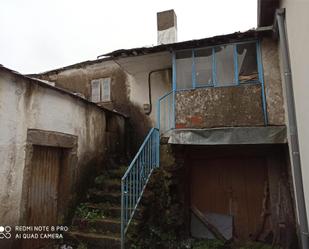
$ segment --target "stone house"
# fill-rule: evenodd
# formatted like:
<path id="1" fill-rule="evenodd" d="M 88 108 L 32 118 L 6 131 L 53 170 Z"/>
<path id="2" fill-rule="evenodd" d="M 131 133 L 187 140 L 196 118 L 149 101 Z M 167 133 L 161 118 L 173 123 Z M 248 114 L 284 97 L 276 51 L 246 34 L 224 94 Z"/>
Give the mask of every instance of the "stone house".
<path id="1" fill-rule="evenodd" d="M 141 146 L 121 180 L 121 242 L 124 249 L 125 235 L 152 172 L 160 164 L 164 166 L 166 156 L 173 158 L 173 167 L 182 169 L 182 197 L 185 201 L 188 234 L 198 238 L 213 238 L 215 233 L 204 224 L 203 219 L 224 220 L 226 231 L 214 221 L 213 226 L 227 239 L 245 240 L 252 239 L 280 245 L 284 248 L 293 248 L 298 226 L 296 207 L 296 198 L 299 194 L 294 173 L 293 154 L 289 153 L 292 146 L 288 138 L 289 117 L 281 65 L 279 39 L 274 35 L 275 27 L 270 23 L 261 23 L 257 29 L 196 40 L 177 42 L 177 22 L 174 10 L 158 13 L 158 46 L 117 50 L 100 56 L 96 60 L 83 62 L 39 74 L 27 75 L 37 82 L 44 81 L 55 83 L 57 91 L 71 92 L 71 96 L 79 95 L 88 100 L 87 105 L 93 102 L 115 117 L 125 113 L 130 128 L 128 140 L 134 153 Z M 261 13 L 264 13 L 263 5 L 259 5 Z M 103 129 L 98 127 L 90 126 L 94 129 Z"/>

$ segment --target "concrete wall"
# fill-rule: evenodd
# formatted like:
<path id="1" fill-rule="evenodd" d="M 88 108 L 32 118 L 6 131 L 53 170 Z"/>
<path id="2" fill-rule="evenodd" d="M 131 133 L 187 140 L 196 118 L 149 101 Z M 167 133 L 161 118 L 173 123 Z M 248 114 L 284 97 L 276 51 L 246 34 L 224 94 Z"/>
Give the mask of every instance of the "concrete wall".
<path id="1" fill-rule="evenodd" d="M 309 85 L 308 76 L 308 61 L 309 49 L 307 44 L 309 44 L 309 32 L 308 34 L 309 20 L 308 16 L 309 10 L 309 1 L 305 0 L 281 0 L 281 7 L 286 9 L 286 23 L 292 73 L 297 122 L 298 128 L 300 151 L 304 188 L 307 210 L 307 214 L 309 214 L 309 166 L 309 129 L 308 131 L 309 123 L 309 92 L 308 83 Z"/>
<path id="2" fill-rule="evenodd" d="M 176 92 L 176 128 L 208 128 L 217 127 L 240 126 L 259 126 L 264 125 L 264 121 L 261 100 L 261 86 L 255 84 L 253 85 L 247 84 L 239 87 L 235 86 L 231 87 L 213 88 L 203 88 L 192 90 Z"/>
<path id="3" fill-rule="evenodd" d="M 75 175 L 74 186 L 82 181 L 83 176 L 94 167 L 104 167 L 103 161 L 111 150 L 107 145 L 106 118 L 107 112 L 93 104 L 71 95 L 51 88 L 35 82 L 24 77 L 13 73 L 6 70 L 0 69 L 0 158 L 1 162 L 0 171 L 0 219 L 2 224 L 7 224 L 11 225 L 18 224 L 21 215 L 20 211 L 23 179 L 26 156 L 27 134 L 28 129 L 36 129 L 54 132 L 59 132 L 72 135 L 77 136 L 77 160 L 74 166 L 71 170 Z M 119 136 L 124 134 L 124 118 L 120 116 L 116 116 L 116 125 L 108 131 L 110 135 L 116 129 Z M 109 116 L 116 115 L 108 111 Z"/>
<path id="4" fill-rule="evenodd" d="M 261 43 L 262 62 L 263 66 L 264 78 L 265 89 L 268 118 L 268 125 L 285 125 L 285 116 L 283 98 L 283 91 L 279 63 L 279 56 L 278 51 L 279 47 L 277 41 L 270 38 L 264 38 Z"/>

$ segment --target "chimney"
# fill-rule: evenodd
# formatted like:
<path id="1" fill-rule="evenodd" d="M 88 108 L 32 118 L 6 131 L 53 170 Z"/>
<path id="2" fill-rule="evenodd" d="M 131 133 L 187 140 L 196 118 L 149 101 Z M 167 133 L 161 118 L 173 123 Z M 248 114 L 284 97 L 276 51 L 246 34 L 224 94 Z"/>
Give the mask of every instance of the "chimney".
<path id="1" fill-rule="evenodd" d="M 175 13 L 173 9 L 157 13 L 157 25 L 158 45 L 163 44 L 165 44 L 177 42 L 177 18 Z"/>

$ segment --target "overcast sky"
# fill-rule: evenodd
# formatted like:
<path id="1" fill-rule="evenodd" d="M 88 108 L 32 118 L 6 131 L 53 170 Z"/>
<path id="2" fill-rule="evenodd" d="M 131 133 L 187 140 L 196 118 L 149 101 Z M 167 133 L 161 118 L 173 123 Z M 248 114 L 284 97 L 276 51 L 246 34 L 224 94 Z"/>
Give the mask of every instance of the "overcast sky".
<path id="1" fill-rule="evenodd" d="M 175 0 L 84 0 L 1 0 L 0 7 L 0 64 L 23 73 L 36 73 L 76 63 L 81 61 L 95 59 L 97 56 L 117 49 L 156 45 L 157 40 L 156 23 L 156 12 L 174 8 L 178 23 L 178 41 L 196 39 L 239 31 L 244 31 L 256 27 L 257 11 L 257 0 L 193 0 L 189 1 Z"/>

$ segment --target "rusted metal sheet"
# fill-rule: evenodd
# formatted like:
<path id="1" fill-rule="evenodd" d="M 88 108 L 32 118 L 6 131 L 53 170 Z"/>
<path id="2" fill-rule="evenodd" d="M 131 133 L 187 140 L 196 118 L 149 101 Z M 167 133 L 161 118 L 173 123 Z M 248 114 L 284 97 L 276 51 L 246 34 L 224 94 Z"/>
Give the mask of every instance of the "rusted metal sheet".
<path id="1" fill-rule="evenodd" d="M 56 147 L 38 146 L 33 146 L 33 152 L 31 170 L 31 176 L 29 182 L 28 189 L 27 212 L 27 225 L 34 226 L 48 226 L 57 225 L 57 212 L 59 189 L 59 184 L 60 170 L 62 155 L 62 149 Z M 39 240 L 25 240 L 23 246 L 24 249 L 35 249 L 40 247 L 49 241 L 37 239 Z"/>

